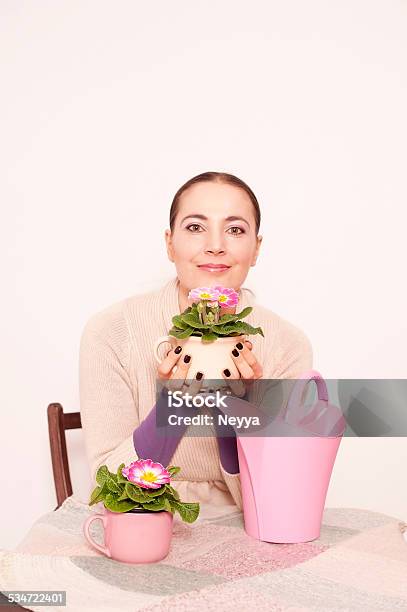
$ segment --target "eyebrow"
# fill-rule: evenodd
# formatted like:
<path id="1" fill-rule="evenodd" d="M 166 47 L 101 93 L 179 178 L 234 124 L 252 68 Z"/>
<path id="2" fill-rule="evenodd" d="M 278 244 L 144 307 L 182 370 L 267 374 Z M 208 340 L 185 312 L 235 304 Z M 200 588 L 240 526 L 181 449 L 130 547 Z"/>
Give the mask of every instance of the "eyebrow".
<path id="1" fill-rule="evenodd" d="M 250 229 L 250 224 L 243 217 L 237 216 L 229 216 L 224 219 L 226 221 L 234 221 L 238 220 L 242 221 L 247 224 Z M 191 217 L 196 218 L 198 218 L 203 220 L 207 220 L 209 219 L 205 216 L 201 214 L 189 214 L 182 219 L 181 224 L 187 219 Z"/>

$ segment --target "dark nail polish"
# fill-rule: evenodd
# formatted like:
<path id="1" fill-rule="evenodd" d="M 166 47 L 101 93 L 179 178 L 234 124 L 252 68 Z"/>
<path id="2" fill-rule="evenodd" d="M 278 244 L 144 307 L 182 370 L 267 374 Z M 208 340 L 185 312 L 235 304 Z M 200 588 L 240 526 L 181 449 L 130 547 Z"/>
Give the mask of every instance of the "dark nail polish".
<path id="1" fill-rule="evenodd" d="M 239 343 L 236 344 L 236 347 L 240 350 L 244 349 L 243 348 L 243 344 L 239 342 Z"/>
<path id="2" fill-rule="evenodd" d="M 184 360 L 185 363 L 189 363 L 191 359 L 190 355 L 185 355 Z"/>
<path id="3" fill-rule="evenodd" d="M 182 347 L 181 346 L 177 346 L 174 350 L 175 353 L 178 354 L 182 351 Z"/>
<path id="4" fill-rule="evenodd" d="M 239 355 L 239 353 L 237 349 L 233 349 L 232 354 L 236 357 L 240 356 Z"/>
<path id="5" fill-rule="evenodd" d="M 226 369 L 222 372 L 226 375 L 224 376 L 230 377 L 231 374 L 229 370 L 230 369 Z"/>
<path id="6" fill-rule="evenodd" d="M 203 376 L 203 373 L 201 372 L 197 372 L 196 377 L 197 380 L 201 380 Z"/>

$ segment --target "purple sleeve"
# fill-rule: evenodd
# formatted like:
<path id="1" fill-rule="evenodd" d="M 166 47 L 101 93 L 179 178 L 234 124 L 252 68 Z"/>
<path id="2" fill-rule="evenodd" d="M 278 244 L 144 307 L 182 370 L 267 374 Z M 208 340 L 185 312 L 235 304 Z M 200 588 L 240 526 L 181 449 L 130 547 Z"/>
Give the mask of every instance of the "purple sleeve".
<path id="1" fill-rule="evenodd" d="M 240 472 L 239 468 L 236 435 L 234 428 L 230 425 L 219 424 L 217 418 L 221 411 L 217 408 L 212 408 L 215 430 L 216 430 L 220 459 L 224 470 L 232 475 Z"/>
<path id="2" fill-rule="evenodd" d="M 165 436 L 157 434 L 156 421 L 157 410 L 162 410 L 164 406 L 168 406 L 166 392 L 163 390 L 158 401 L 148 415 L 137 428 L 133 431 L 133 444 L 138 457 L 145 459 L 149 458 L 160 463 L 165 467 L 167 467 L 173 456 L 180 441 L 188 427 L 187 425 L 178 425 L 176 431 L 177 435 Z M 239 468 L 237 448 L 236 435 L 234 428 L 229 425 L 218 426 L 216 417 L 214 420 L 221 463 L 225 471 L 231 474 L 235 474 L 239 473 Z M 191 411 L 186 407 L 182 406 L 176 410 L 178 415 L 183 414 L 191 415 Z"/>
<path id="3" fill-rule="evenodd" d="M 133 431 L 133 444 L 138 457 L 144 459 L 151 459 L 162 464 L 165 467 L 167 467 L 176 449 L 188 426 L 178 425 L 176 431 L 177 435 L 165 436 L 157 434 L 156 420 L 157 410 L 163 409 L 164 406 L 168 406 L 166 393 L 162 392 L 158 401 L 148 415 L 137 428 Z"/>
<path id="4" fill-rule="evenodd" d="M 220 414 L 220 410 L 216 408 L 214 411 L 214 422 L 216 431 L 220 457 L 223 468 L 225 471 L 231 474 L 236 474 L 240 472 L 238 457 L 236 434 L 235 429 L 230 425 L 219 424 L 217 420 L 217 414 Z M 240 399 L 247 401 L 249 393 L 247 389 L 245 393 Z"/>
<path id="5" fill-rule="evenodd" d="M 217 436 L 217 440 L 218 444 L 220 457 L 222 465 L 225 471 L 231 474 L 236 474 L 240 472 L 238 458 L 236 435 L 235 433 L 234 436 L 226 437 L 221 437 Z"/>

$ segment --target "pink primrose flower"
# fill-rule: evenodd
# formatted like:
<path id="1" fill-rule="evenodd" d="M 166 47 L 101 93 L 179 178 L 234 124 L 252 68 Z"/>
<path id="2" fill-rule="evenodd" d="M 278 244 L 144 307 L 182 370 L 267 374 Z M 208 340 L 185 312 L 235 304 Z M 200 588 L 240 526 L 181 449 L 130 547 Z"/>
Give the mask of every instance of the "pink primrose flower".
<path id="1" fill-rule="evenodd" d="M 193 289 L 189 292 L 188 296 L 188 300 L 192 300 L 194 302 L 202 300 L 217 301 L 218 297 L 218 293 L 210 287 L 200 287 Z"/>
<path id="2" fill-rule="evenodd" d="M 170 474 L 161 463 L 154 462 L 150 459 L 139 459 L 122 469 L 122 474 L 131 482 L 141 487 L 146 488 L 157 489 L 162 485 L 170 482 Z"/>
<path id="3" fill-rule="evenodd" d="M 217 291 L 218 295 L 217 300 L 221 308 L 232 307 L 236 306 L 238 304 L 239 296 L 237 292 L 232 288 L 228 288 L 220 286 L 215 286 L 211 288 Z"/>

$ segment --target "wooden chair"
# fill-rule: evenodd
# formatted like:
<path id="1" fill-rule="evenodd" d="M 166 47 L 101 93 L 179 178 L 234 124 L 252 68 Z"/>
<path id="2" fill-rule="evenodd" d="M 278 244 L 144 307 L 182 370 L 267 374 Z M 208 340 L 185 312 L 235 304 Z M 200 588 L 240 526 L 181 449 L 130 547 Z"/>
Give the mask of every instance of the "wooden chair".
<path id="1" fill-rule="evenodd" d="M 58 509 L 62 505 L 63 501 L 73 494 L 67 452 L 65 430 L 82 428 L 80 412 L 76 412 L 64 413 L 63 406 L 59 403 L 50 403 L 47 410 L 50 446 L 55 487 L 58 504 L 54 510 Z"/>
<path id="2" fill-rule="evenodd" d="M 80 412 L 64 413 L 61 403 L 50 403 L 47 410 L 49 437 L 54 480 L 58 505 L 53 509 L 56 510 L 62 505 L 63 501 L 73 494 L 67 452 L 65 431 L 71 429 L 77 429 L 82 427 Z M 0 610 L 5 612 L 13 610 L 30 610 L 17 604 L 7 605 L 5 596 L 0 591 Z"/>

